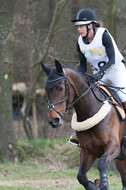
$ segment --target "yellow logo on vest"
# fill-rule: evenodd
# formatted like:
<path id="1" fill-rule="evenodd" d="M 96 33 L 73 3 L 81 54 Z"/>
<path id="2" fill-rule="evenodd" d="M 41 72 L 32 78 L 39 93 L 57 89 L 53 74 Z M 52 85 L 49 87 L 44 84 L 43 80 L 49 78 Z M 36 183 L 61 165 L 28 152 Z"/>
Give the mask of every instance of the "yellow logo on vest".
<path id="1" fill-rule="evenodd" d="M 104 49 L 102 48 L 98 49 L 92 48 L 93 49 L 89 49 L 89 51 L 92 57 L 93 56 L 102 56 L 104 52 Z"/>

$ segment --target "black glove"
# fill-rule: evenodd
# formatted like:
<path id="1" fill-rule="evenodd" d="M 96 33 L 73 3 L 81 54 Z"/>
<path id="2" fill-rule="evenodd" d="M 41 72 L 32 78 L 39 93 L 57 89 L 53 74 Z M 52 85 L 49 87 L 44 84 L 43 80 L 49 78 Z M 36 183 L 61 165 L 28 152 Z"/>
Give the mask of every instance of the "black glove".
<path id="1" fill-rule="evenodd" d="M 91 76 L 92 82 L 95 82 L 99 80 L 103 77 L 104 73 L 100 71 L 99 72 Z"/>

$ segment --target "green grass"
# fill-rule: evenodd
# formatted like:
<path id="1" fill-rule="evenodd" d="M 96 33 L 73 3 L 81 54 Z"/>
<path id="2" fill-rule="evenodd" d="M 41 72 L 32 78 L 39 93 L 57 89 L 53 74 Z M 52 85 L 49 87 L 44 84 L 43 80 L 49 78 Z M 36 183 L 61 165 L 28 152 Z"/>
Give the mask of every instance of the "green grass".
<path id="1" fill-rule="evenodd" d="M 0 190 L 39 190 L 85 190 L 78 182 L 76 178 L 79 166 L 79 149 L 67 143 L 68 139 L 69 138 L 65 138 L 60 140 L 49 140 L 27 141 L 20 142 L 27 153 L 27 157 L 22 163 L 18 162 L 0 162 Z M 121 183 L 119 175 L 117 171 L 111 170 L 107 172 L 110 186 L 110 190 L 121 190 Z M 88 178 L 92 181 L 99 178 L 99 174 L 96 168 L 92 168 L 88 173 Z M 2 186 L 2 182 L 6 182 Z"/>

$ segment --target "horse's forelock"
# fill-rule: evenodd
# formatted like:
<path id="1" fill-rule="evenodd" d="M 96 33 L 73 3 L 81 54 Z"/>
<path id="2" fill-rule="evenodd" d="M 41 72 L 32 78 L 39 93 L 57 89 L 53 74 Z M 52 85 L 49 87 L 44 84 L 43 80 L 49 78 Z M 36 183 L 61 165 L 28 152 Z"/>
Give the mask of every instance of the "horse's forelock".
<path id="1" fill-rule="evenodd" d="M 88 83 L 88 81 L 84 74 L 83 74 L 76 70 L 72 68 L 67 66 L 68 67 L 63 67 L 63 70 L 69 71 L 67 73 L 63 72 L 57 72 L 57 69 L 55 67 L 51 68 L 51 69 L 46 82 L 46 88 L 52 88 L 63 81 L 64 79 L 65 81 L 66 77 L 71 77 L 67 75 L 72 75 L 70 76 L 74 77 L 74 72 L 77 76 L 78 75 L 79 78 L 82 79 L 87 83 Z"/>
<path id="2" fill-rule="evenodd" d="M 49 74 L 46 82 L 46 86 L 44 87 L 48 88 L 52 88 L 57 85 L 57 84 L 63 82 L 61 81 L 65 80 L 66 76 L 64 72 L 57 72 L 57 70 L 54 66 L 52 69 L 51 67 L 51 70 Z"/>

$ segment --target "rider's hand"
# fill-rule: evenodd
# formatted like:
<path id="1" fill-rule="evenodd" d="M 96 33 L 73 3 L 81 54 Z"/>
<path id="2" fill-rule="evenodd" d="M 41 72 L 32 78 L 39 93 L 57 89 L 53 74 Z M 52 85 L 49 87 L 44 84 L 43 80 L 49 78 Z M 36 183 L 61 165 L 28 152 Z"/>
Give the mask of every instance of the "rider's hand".
<path id="1" fill-rule="evenodd" d="M 98 73 L 92 75 L 91 78 L 93 82 L 95 82 L 99 80 L 103 77 L 103 72 L 99 71 Z"/>

